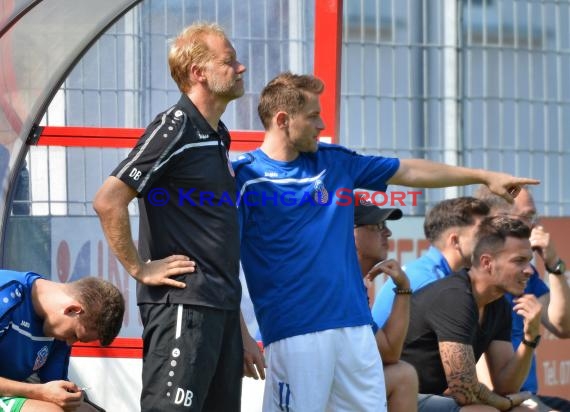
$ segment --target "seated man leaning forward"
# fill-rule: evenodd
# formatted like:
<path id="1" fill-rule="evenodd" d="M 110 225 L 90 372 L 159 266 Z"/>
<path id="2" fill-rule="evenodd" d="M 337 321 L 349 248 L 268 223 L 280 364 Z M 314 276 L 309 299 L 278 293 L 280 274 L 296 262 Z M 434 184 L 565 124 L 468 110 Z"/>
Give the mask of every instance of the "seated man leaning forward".
<path id="1" fill-rule="evenodd" d="M 481 220 L 489 214 L 489 208 L 483 201 L 470 197 L 460 197 L 444 200 L 436 204 L 426 215 L 424 222 L 424 233 L 426 238 L 430 243 L 429 250 L 419 258 L 406 264 L 404 269 L 410 281 L 410 288 L 415 291 L 437 280 L 471 266 L 471 260 L 477 229 Z M 395 285 L 391 279 L 387 279 L 379 292 L 372 308 L 373 319 L 381 328 L 391 313 L 395 295 L 393 290 Z"/>
<path id="2" fill-rule="evenodd" d="M 76 342 L 89 342 L 97 340 L 104 346 L 109 345 L 120 331 L 125 309 L 124 299 L 119 290 L 109 282 L 93 277 L 88 277 L 66 284 L 50 281 L 35 273 L 0 270 L 0 407 L 3 412 L 29 412 L 90 411 L 95 410 L 83 401 L 83 392 L 76 384 L 67 380 L 68 367 L 71 345 Z M 33 374 L 39 379 L 40 383 L 27 382 Z"/>
<path id="3" fill-rule="evenodd" d="M 512 307 L 520 304 L 521 300 L 536 298 L 542 305 L 542 313 L 541 322 L 542 326 L 559 339 L 570 339 L 570 286 L 565 275 L 565 264 L 560 258 L 554 244 L 554 239 L 537 220 L 537 209 L 531 192 L 528 187 L 523 187 L 520 193 L 511 204 L 489 192 L 485 186 L 480 186 L 474 195 L 487 203 L 491 209 L 491 215 L 507 215 L 520 220 L 531 228 L 530 243 L 535 255 L 535 264 L 542 261 L 546 283 L 541 277 L 536 267 L 532 264 L 533 274 L 527 283 L 525 293 L 522 297 L 506 296 Z M 521 389 L 528 390 L 535 395 L 524 404 L 533 406 L 538 411 L 570 411 L 570 400 L 557 396 L 548 396 L 539 394 L 538 380 L 535 355 L 528 376 Z M 523 317 L 513 310 L 511 338 L 512 344 L 515 349 L 522 341 L 524 336 Z M 484 382 L 488 381 L 486 361 L 483 356 L 477 365 L 478 378 Z M 538 345 L 539 341 L 535 341 L 533 345 Z"/>
<path id="4" fill-rule="evenodd" d="M 432 283 L 415 293 L 412 298 L 409 330 L 404 345 L 402 359 L 414 365 L 418 373 L 420 382 L 419 411 L 480 411 L 507 410 L 524 411 L 529 410 L 519 404 L 531 396 L 529 392 L 518 392 L 529 371 L 534 348 L 522 342 L 514 352 L 510 341 L 511 319 L 511 308 L 504 296 L 507 292 L 515 296 L 521 295 L 532 272 L 530 264 L 532 253 L 529 239 L 530 229 L 524 223 L 506 216 L 486 217 L 480 224 L 474 251 L 472 267 Z M 513 308 L 524 317 L 525 341 L 532 342 L 539 333 L 541 306 L 535 299 L 530 305 L 526 300 Z M 478 381 L 475 367 L 477 360 L 483 353 L 487 356 L 494 392 Z"/>
<path id="5" fill-rule="evenodd" d="M 418 378 L 414 368 L 409 364 L 400 360 L 401 353 L 409 322 L 411 290 L 409 286 L 409 280 L 397 261 L 388 258 L 388 240 L 392 233 L 386 224 L 386 220 L 399 220 L 402 216 L 402 210 L 395 208 L 380 208 L 370 203 L 361 202 L 355 207 L 354 234 L 358 260 L 365 281 L 373 280 L 374 276 L 380 273 L 384 273 L 394 280 L 398 294 L 394 301 L 393 311 L 385 325 L 380 329 L 374 324 L 375 336 L 383 363 L 388 411 L 393 412 L 413 412 L 417 410 Z M 373 287 L 368 287 L 369 295 L 373 291 Z"/>

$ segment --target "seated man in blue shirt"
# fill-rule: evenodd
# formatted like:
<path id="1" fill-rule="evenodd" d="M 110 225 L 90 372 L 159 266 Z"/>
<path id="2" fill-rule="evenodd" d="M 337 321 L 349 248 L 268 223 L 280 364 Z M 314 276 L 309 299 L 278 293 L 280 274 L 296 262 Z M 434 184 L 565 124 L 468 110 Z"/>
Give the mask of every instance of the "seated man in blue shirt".
<path id="1" fill-rule="evenodd" d="M 424 223 L 424 233 L 431 245 L 429 249 L 422 257 L 407 264 L 404 268 L 410 280 L 410 287 L 414 291 L 463 268 L 470 267 L 475 235 L 479 223 L 489 212 L 488 206 L 483 202 L 472 197 L 461 197 L 442 201 L 435 205 L 427 214 Z M 372 311 L 374 321 L 380 326 L 384 325 L 392 310 L 395 295 L 393 291 L 394 285 L 392 280 L 388 279 L 375 299 Z"/>
<path id="2" fill-rule="evenodd" d="M 525 295 L 533 295 L 539 300 L 543 307 L 541 322 L 544 327 L 558 338 L 570 338 L 570 287 L 565 273 L 565 265 L 556 250 L 553 240 L 541 225 L 537 223 L 537 210 L 530 190 L 524 186 L 512 205 L 499 197 L 494 195 L 484 187 L 479 187 L 474 195 L 488 204 L 492 215 L 509 215 L 520 220 L 531 228 L 530 242 L 534 252 L 543 263 L 550 288 L 546 284 L 541 278 L 534 264 L 533 273 L 525 289 Z M 546 411 L 553 409 L 563 411 L 570 411 L 570 401 L 562 398 L 538 395 L 538 382 L 536 368 L 536 360 L 534 356 L 528 377 L 522 386 L 522 390 L 531 391 L 534 395 L 532 400 L 538 404 L 537 410 Z M 523 339 L 523 317 L 513 310 L 512 315 L 512 332 L 511 336 L 513 347 L 517 347 Z M 477 365 L 481 380 L 486 376 L 485 364 L 481 362 Z M 511 304 L 515 306 L 512 295 L 505 295 Z"/>
<path id="3" fill-rule="evenodd" d="M 67 380 L 68 367 L 71 345 L 76 342 L 89 342 L 97 340 L 104 346 L 109 345 L 120 331 L 125 308 L 124 298 L 116 287 L 110 283 L 94 277 L 88 277 L 66 284 L 50 281 L 35 273 L 0 270 L 0 409 L 4 412 L 19 412 L 94 411 L 92 407 L 83 402 L 83 392 L 76 384 Z M 41 384 L 26 382 L 34 374 Z"/>

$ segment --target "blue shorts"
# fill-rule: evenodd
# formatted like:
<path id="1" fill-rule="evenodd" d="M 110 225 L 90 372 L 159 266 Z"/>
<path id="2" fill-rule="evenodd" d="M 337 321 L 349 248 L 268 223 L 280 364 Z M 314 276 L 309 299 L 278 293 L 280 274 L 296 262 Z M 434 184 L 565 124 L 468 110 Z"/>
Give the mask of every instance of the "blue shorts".
<path id="1" fill-rule="evenodd" d="M 418 394 L 418 412 L 460 412 L 461 406 L 452 398 L 444 396 L 429 394 Z"/>
<path id="2" fill-rule="evenodd" d="M 18 397 L 0 397 L 0 409 L 4 412 L 20 412 L 21 409 L 24 403 L 27 399 Z"/>

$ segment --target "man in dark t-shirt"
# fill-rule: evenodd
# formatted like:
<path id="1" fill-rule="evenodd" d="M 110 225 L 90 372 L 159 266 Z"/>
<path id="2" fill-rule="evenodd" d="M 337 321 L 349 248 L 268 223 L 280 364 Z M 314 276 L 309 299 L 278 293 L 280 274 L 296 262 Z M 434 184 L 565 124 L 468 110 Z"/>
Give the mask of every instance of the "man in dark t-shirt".
<path id="1" fill-rule="evenodd" d="M 435 282 L 417 291 L 412 297 L 410 323 L 401 358 L 415 366 L 418 373 L 420 384 L 419 411 L 458 411 L 463 406 L 475 404 L 490 405 L 502 411 L 514 407 L 519 411 L 526 410 L 520 404 L 531 395 L 518 392 L 527 374 L 539 334 L 541 306 L 535 298 L 522 296 L 526 284 L 532 273 L 530 263 L 532 255 L 529 239 L 530 231 L 527 226 L 517 220 L 502 216 L 484 219 L 480 225 L 473 254 L 473 267 L 468 271 L 463 271 Z M 525 339 L 515 353 L 510 342 L 511 318 L 509 303 L 503 298 L 506 292 L 520 297 L 515 309 L 525 318 Z M 478 381 L 475 367 L 477 359 L 484 353 L 489 361 L 494 387 L 493 392 Z"/>
<path id="2" fill-rule="evenodd" d="M 171 73 L 182 94 L 177 104 L 157 115 L 126 159 L 118 165 L 97 193 L 93 203 L 110 247 L 126 269 L 137 281 L 137 299 L 143 325 L 143 359 L 141 411 L 239 411 L 241 403 L 241 381 L 244 370 L 244 356 L 240 324 L 239 237 L 234 173 L 229 159 L 230 135 L 220 119 L 228 103 L 244 94 L 243 74 L 247 68 L 236 59 L 236 52 L 220 26 L 206 23 L 196 23 L 187 28 L 172 42 L 168 56 Z M 140 214 L 139 248 L 135 249 L 129 224 L 128 205 L 137 196 L 139 200 Z M 263 370 L 262 359 L 255 342 L 250 338 L 248 356 L 254 356 L 261 374 Z M 253 367 L 251 358 L 246 365 Z"/>

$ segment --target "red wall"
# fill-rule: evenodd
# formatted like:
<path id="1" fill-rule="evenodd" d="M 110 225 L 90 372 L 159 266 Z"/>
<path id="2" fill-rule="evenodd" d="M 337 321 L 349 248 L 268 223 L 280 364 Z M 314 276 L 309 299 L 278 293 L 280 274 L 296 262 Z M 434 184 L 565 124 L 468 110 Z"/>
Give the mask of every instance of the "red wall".
<path id="1" fill-rule="evenodd" d="M 559 396 L 568 398 L 570 395 L 570 339 L 561 340 L 555 337 L 543 328 L 542 335 L 542 340 L 537 350 L 537 370 L 539 378 L 539 393 L 543 395 Z M 542 218 L 541 223 L 554 239 L 557 251 L 563 260 L 570 263 L 570 247 L 568 242 L 570 234 L 570 218 Z M 565 273 L 569 274 L 570 270 Z"/>

